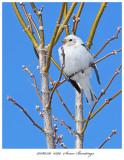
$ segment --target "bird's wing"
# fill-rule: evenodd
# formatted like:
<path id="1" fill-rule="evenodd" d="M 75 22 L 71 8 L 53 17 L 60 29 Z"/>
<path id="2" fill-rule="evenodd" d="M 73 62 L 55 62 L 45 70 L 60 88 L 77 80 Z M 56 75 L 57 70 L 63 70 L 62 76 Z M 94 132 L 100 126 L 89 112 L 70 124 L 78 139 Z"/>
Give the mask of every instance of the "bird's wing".
<path id="1" fill-rule="evenodd" d="M 93 63 L 92 62 L 91 67 L 94 68 L 96 75 L 98 83 L 101 84 L 100 79 L 98 72 L 98 70 L 95 64 Z"/>
<path id="2" fill-rule="evenodd" d="M 85 47 L 90 54 L 92 55 L 89 48 L 84 44 L 80 44 Z"/>
<path id="3" fill-rule="evenodd" d="M 81 92 L 80 88 L 76 82 L 76 81 L 73 80 L 69 78 L 68 80 L 76 90 L 80 93 L 81 93 Z"/>
<path id="4" fill-rule="evenodd" d="M 95 64 L 93 63 L 90 65 L 94 68 L 96 75 L 98 83 L 101 84 L 98 72 L 98 70 Z M 89 48 L 84 44 L 80 44 L 83 46 L 88 50 L 86 51 L 90 51 L 88 52 L 92 55 Z"/>

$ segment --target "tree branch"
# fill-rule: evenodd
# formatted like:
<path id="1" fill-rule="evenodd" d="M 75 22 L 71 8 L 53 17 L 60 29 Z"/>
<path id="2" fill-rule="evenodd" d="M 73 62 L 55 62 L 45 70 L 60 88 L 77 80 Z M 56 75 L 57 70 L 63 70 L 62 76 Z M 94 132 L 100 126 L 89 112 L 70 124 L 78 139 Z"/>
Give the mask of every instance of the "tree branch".
<path id="1" fill-rule="evenodd" d="M 107 2 L 102 2 L 101 6 L 95 19 L 92 27 L 90 33 L 87 43 L 86 47 L 87 46 L 90 50 L 90 48 L 92 44 L 93 39 L 97 26 L 100 19 L 106 6 L 107 6 Z"/>
<path id="2" fill-rule="evenodd" d="M 29 115 L 23 107 L 19 105 L 16 101 L 11 98 L 13 97 L 7 96 L 7 100 L 10 101 L 14 102 L 12 103 L 14 104 L 20 108 L 23 113 L 24 111 L 24 113 L 30 120 L 33 124 L 34 125 L 38 128 L 44 133 L 45 133 L 44 129 L 35 123 L 35 122 Z"/>
<path id="3" fill-rule="evenodd" d="M 105 143 L 109 140 L 110 140 L 110 139 L 113 135 L 117 133 L 117 130 L 113 130 L 111 134 L 101 145 L 98 149 L 102 148 Z"/>
<path id="4" fill-rule="evenodd" d="M 59 29 L 56 36 L 54 43 L 54 46 L 56 44 L 62 32 L 61 32 L 63 28 L 63 26 L 67 24 L 71 16 L 73 11 L 77 4 L 77 2 L 73 2 L 66 16 L 66 17 L 63 22 L 59 28 Z"/>
<path id="5" fill-rule="evenodd" d="M 120 31 L 122 28 L 123 27 L 118 27 L 116 35 L 115 35 L 110 39 L 108 39 L 102 47 L 93 57 L 94 58 L 96 58 L 98 54 L 102 51 L 109 42 L 113 40 L 118 38 L 118 35 Z"/>
<path id="6" fill-rule="evenodd" d="M 122 90 L 121 90 L 118 92 L 113 96 L 107 100 L 106 99 L 104 103 L 100 108 L 99 106 L 99 110 L 98 108 L 92 115 L 91 113 L 90 120 L 103 108 L 106 104 L 110 104 L 108 103 L 112 100 L 122 92 Z"/>
<path id="7" fill-rule="evenodd" d="M 16 4 L 15 2 L 12 2 L 12 5 L 16 14 L 17 17 L 20 22 L 20 23 L 29 37 L 31 41 L 36 49 L 40 46 L 39 45 L 35 38 L 31 32 L 28 28 L 23 19 L 21 16 L 21 14 L 20 14 Z"/>
<path id="8" fill-rule="evenodd" d="M 83 134 L 87 127 L 89 121 L 92 113 L 97 103 L 102 96 L 104 94 L 105 94 L 106 91 L 112 82 L 115 77 L 119 72 L 119 70 L 120 70 L 122 65 L 120 65 L 120 66 L 115 72 L 113 76 L 108 84 L 105 89 L 101 91 L 101 93 L 98 98 L 98 99 L 94 104 L 92 107 L 90 113 L 89 111 L 89 115 L 87 119 L 86 120 L 85 126 L 84 127 L 82 131 L 81 130 L 81 134 Z"/>
<path id="9" fill-rule="evenodd" d="M 76 129 L 75 144 L 75 148 L 77 149 L 81 149 L 83 148 L 83 144 L 84 134 L 81 135 L 80 132 L 82 131 L 84 124 L 85 120 L 84 122 L 83 113 L 83 91 L 80 92 L 82 93 L 78 93 L 76 90 L 75 92 L 76 100 L 75 104 L 76 118 L 75 122 L 76 124 Z"/>
<path id="10" fill-rule="evenodd" d="M 109 56 L 114 55 L 119 52 L 123 50 L 121 49 L 117 50 L 115 50 L 105 56 L 94 62 L 94 64 L 95 64 L 108 57 Z"/>
<path id="11" fill-rule="evenodd" d="M 36 91 L 36 92 L 42 104 L 42 99 L 38 91 L 37 85 L 35 77 L 27 67 L 23 66 L 24 71 L 27 71 L 31 76 L 33 80 L 35 85 L 34 84 Z"/>
<path id="12" fill-rule="evenodd" d="M 47 108 L 50 108 L 53 95 L 53 94 L 57 87 L 61 79 L 63 70 L 65 66 L 65 56 L 64 49 L 65 48 L 61 47 L 63 59 L 62 69 L 61 70 L 59 78 L 57 82 L 52 91 L 50 98 L 49 103 Z"/>
<path id="13" fill-rule="evenodd" d="M 50 67 L 50 62 L 52 54 L 52 50 L 54 45 L 54 41 L 56 37 L 59 27 L 59 26 L 61 22 L 64 10 L 65 4 L 64 2 L 62 5 L 62 6 L 59 18 L 56 25 L 53 36 L 52 35 L 51 44 L 50 42 L 49 50 L 47 58 L 47 62 L 46 66 L 44 70 L 44 72 L 48 72 L 48 71 Z"/>
<path id="14" fill-rule="evenodd" d="M 36 15 L 38 10 L 33 2 L 30 2 L 32 8 L 35 14 L 36 12 Z"/>
<path id="15" fill-rule="evenodd" d="M 67 123 L 66 125 L 64 121 L 54 117 L 55 116 L 52 117 L 53 121 L 57 121 L 61 123 L 61 125 L 63 125 L 67 128 L 70 133 L 75 135 L 76 134 L 74 130 L 71 130 L 71 126 L 68 126 Z"/>
<path id="16" fill-rule="evenodd" d="M 76 22 L 74 28 L 74 32 L 75 30 L 74 34 L 76 34 L 77 27 L 79 20 L 79 18 L 81 14 L 84 4 L 84 2 L 81 2 L 76 16 Z"/>
<path id="17" fill-rule="evenodd" d="M 75 118 L 68 108 L 63 101 L 56 87 L 56 92 L 60 100 L 67 111 L 73 119 L 74 121 L 75 119 Z M 53 86 L 55 87 L 55 84 L 50 76 L 49 77 L 50 81 L 51 80 Z"/>
<path id="18" fill-rule="evenodd" d="M 67 12 L 67 2 L 65 2 L 64 15 L 64 20 L 66 18 Z M 66 36 L 70 35 L 69 31 L 69 27 L 67 23 L 66 29 L 65 27 Z"/>

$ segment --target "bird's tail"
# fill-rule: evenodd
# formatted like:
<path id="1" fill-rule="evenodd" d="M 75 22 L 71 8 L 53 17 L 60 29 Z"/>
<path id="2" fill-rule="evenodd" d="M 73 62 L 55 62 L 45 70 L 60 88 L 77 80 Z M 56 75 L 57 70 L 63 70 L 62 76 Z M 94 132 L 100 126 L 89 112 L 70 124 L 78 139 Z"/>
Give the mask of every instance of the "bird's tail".
<path id="1" fill-rule="evenodd" d="M 80 83 L 81 85 L 85 94 L 88 105 L 89 104 L 93 101 L 96 101 L 97 99 L 97 98 L 93 92 L 92 88 L 91 87 L 90 82 L 88 77 L 84 78 L 80 81 Z"/>

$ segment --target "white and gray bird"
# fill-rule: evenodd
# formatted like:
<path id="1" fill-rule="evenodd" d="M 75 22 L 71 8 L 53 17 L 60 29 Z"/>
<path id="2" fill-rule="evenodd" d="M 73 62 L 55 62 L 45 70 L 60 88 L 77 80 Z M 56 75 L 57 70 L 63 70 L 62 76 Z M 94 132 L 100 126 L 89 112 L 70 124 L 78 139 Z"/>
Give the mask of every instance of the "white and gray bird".
<path id="1" fill-rule="evenodd" d="M 78 92 L 82 92 L 81 91 L 77 83 L 75 82 L 78 82 L 81 86 L 85 94 L 87 102 L 89 105 L 92 101 L 96 101 L 97 99 L 91 87 L 89 79 L 92 73 L 92 69 L 94 68 L 97 78 L 98 81 L 100 85 L 100 82 L 98 72 L 92 56 L 90 51 L 84 44 L 82 40 L 78 37 L 74 35 L 70 35 L 66 37 L 65 38 L 62 42 L 64 43 L 62 47 L 63 47 L 65 55 L 65 64 L 64 71 L 67 77 L 79 71 L 81 71 L 80 72 L 76 74 L 71 78 L 69 80 L 72 85 L 76 88 Z M 62 66 L 63 60 L 61 46 L 58 51 L 59 51 L 59 58 Z"/>

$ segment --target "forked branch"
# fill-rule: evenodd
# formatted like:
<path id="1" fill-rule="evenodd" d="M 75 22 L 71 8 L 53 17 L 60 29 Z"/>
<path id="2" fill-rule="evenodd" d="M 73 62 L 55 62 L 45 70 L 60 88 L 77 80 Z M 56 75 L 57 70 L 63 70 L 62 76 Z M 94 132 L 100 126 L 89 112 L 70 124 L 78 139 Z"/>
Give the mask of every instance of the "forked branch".
<path id="1" fill-rule="evenodd" d="M 94 58 L 96 58 L 98 54 L 102 51 L 109 42 L 113 40 L 118 38 L 118 35 L 120 31 L 122 28 L 123 27 L 118 27 L 116 35 L 115 35 L 110 39 L 108 39 L 102 47 L 93 57 Z"/>
<path id="2" fill-rule="evenodd" d="M 83 134 L 87 127 L 89 121 L 92 113 L 98 101 L 99 101 L 103 94 L 105 94 L 106 91 L 112 82 L 115 77 L 119 72 L 119 70 L 120 70 L 122 65 L 120 65 L 120 66 L 115 72 L 113 76 L 108 84 L 104 90 L 102 90 L 99 96 L 97 101 L 96 101 L 92 107 L 90 113 L 89 111 L 88 119 L 87 117 L 85 125 L 82 131 L 81 130 L 81 134 Z M 107 105 L 107 102 L 106 103 Z"/>

